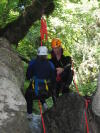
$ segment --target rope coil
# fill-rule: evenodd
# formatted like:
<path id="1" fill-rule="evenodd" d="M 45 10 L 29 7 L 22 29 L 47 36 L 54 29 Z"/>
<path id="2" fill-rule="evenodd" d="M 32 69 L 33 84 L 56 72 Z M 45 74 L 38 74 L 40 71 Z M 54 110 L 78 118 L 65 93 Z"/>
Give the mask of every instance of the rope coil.
<path id="1" fill-rule="evenodd" d="M 47 24 L 45 19 L 43 18 L 45 17 L 41 17 L 41 26 L 40 30 L 41 38 L 41 45 L 42 47 L 42 43 L 43 39 L 45 41 L 47 41 L 48 37 L 47 30 Z"/>

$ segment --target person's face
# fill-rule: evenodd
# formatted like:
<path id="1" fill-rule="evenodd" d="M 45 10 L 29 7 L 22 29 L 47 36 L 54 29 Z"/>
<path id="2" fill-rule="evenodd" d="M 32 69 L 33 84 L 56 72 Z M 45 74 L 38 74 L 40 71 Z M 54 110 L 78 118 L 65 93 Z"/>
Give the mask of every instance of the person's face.
<path id="1" fill-rule="evenodd" d="M 56 55 L 61 53 L 61 47 L 55 47 L 57 48 L 53 48 L 53 50 Z"/>

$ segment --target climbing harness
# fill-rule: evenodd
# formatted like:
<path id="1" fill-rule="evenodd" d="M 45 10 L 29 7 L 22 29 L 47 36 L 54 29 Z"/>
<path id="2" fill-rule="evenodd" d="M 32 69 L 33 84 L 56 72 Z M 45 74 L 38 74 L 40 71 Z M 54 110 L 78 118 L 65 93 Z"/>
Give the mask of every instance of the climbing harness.
<path id="1" fill-rule="evenodd" d="M 39 83 L 41 83 L 45 85 L 45 90 L 48 91 L 48 88 L 47 81 L 42 79 L 38 79 L 36 76 L 32 78 L 32 88 L 34 91 L 36 96 L 40 95 L 39 94 Z"/>
<path id="2" fill-rule="evenodd" d="M 33 79 L 32 82 L 32 88 L 34 93 L 34 90 L 37 97 L 39 93 L 39 87 L 38 89 L 39 83 L 44 83 L 45 84 L 45 88 L 47 92 L 48 91 L 48 87 L 47 82 L 46 80 L 42 80 L 35 77 L 31 78 Z M 40 111 L 42 123 L 43 127 L 44 133 L 46 133 L 45 128 L 44 119 L 43 118 L 42 111 L 42 107 L 39 99 L 38 103 Z"/>
<path id="3" fill-rule="evenodd" d="M 47 81 L 45 79 L 44 81 L 46 88 L 47 92 L 49 90 L 48 87 Z"/>

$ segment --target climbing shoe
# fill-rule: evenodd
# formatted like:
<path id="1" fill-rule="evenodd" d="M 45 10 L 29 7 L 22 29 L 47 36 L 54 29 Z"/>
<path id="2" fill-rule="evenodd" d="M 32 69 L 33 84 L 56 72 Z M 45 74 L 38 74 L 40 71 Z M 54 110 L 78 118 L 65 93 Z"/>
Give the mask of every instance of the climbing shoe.
<path id="1" fill-rule="evenodd" d="M 46 103 L 43 103 L 43 112 L 47 111 L 48 109 L 48 107 Z"/>
<path id="2" fill-rule="evenodd" d="M 28 120 L 32 120 L 33 116 L 32 112 L 31 114 L 27 114 L 27 118 Z"/>

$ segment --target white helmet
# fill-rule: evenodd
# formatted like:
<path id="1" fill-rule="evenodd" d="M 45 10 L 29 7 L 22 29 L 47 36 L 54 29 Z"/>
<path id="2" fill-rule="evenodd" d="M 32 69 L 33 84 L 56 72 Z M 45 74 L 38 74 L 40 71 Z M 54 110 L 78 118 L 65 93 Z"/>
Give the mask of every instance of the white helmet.
<path id="1" fill-rule="evenodd" d="M 46 46 L 40 46 L 37 51 L 37 55 L 48 55 L 48 50 Z"/>

